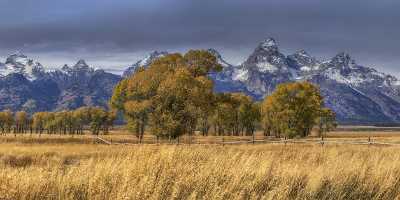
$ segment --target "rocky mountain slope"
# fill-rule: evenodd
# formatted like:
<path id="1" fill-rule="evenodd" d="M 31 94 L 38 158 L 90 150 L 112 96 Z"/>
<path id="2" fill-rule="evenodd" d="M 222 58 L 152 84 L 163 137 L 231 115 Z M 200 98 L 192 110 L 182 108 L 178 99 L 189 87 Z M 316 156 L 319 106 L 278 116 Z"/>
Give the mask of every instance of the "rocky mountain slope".
<path id="1" fill-rule="evenodd" d="M 272 92 L 277 85 L 281 83 L 297 81 L 309 81 L 319 85 L 327 106 L 333 109 L 337 114 L 339 120 L 343 122 L 356 123 L 388 123 L 400 121 L 400 82 L 396 77 L 379 72 L 374 69 L 359 65 L 347 53 L 339 53 L 331 59 L 326 61 L 319 61 L 302 49 L 291 55 L 286 56 L 280 52 L 277 42 L 274 39 L 270 38 L 259 44 L 254 51 L 242 65 L 233 67 L 233 72 L 230 72 L 233 82 L 238 82 L 244 85 L 248 94 L 257 99 L 261 99 Z"/>
<path id="2" fill-rule="evenodd" d="M 357 124 L 364 123 L 400 123 L 400 81 L 396 77 L 379 72 L 375 69 L 359 65 L 349 54 L 340 53 L 328 60 L 321 61 L 308 54 L 305 50 L 300 50 L 290 55 L 285 55 L 281 52 L 275 39 L 269 38 L 259 44 L 247 59 L 241 65 L 235 66 L 228 63 L 223 58 L 215 49 L 207 50 L 216 56 L 223 67 L 222 72 L 210 74 L 211 78 L 215 81 L 215 91 L 220 92 L 244 92 L 257 100 L 261 100 L 273 91 L 278 84 L 297 81 L 310 81 L 319 86 L 324 97 L 326 105 L 334 110 L 340 122 Z M 78 61 L 74 66 L 65 66 L 58 70 L 50 71 L 45 71 L 43 66 L 24 55 L 19 53 L 9 56 L 4 63 L 0 63 L 0 110 L 6 109 L 19 110 L 23 109 L 33 111 L 71 109 L 86 105 L 93 106 L 106 106 L 109 99 L 112 94 L 113 87 L 123 78 L 132 75 L 139 66 L 147 66 L 157 58 L 167 55 L 169 53 L 156 51 L 131 66 L 125 71 L 123 77 L 92 68 L 83 60 Z"/>
<path id="3" fill-rule="evenodd" d="M 107 106 L 108 101 L 112 93 L 113 87 L 121 80 L 120 76 L 109 73 L 102 70 L 96 70 L 88 66 L 84 60 L 80 60 L 77 64 L 71 67 L 66 65 L 62 69 L 53 71 L 46 72 L 40 64 L 28 58 L 22 54 L 13 54 L 7 58 L 5 64 L 0 64 L 0 110 L 6 109 L 17 110 L 26 110 L 32 112 L 39 111 L 72 109 L 83 106 Z"/>
<path id="4" fill-rule="evenodd" d="M 218 73 L 214 73 L 210 75 L 215 82 L 215 87 L 217 92 L 244 92 L 251 96 L 257 100 L 261 100 L 273 91 L 278 84 L 297 81 L 309 81 L 318 85 L 325 99 L 326 105 L 334 110 L 337 114 L 339 121 L 347 123 L 353 123 L 357 124 L 364 123 L 394 123 L 400 122 L 400 82 L 396 77 L 379 72 L 375 69 L 359 65 L 353 60 L 349 54 L 341 53 L 326 61 L 320 61 L 310 55 L 304 50 L 300 50 L 291 55 L 285 55 L 281 52 L 277 43 L 273 38 L 268 38 L 257 46 L 251 55 L 240 66 L 235 66 L 227 63 L 217 51 L 213 49 L 208 50 L 215 55 L 224 68 L 222 72 Z M 152 58 L 156 58 L 160 56 L 147 56 L 145 66 L 151 63 Z"/>
<path id="5" fill-rule="evenodd" d="M 34 80 L 38 77 L 42 76 L 45 72 L 44 67 L 38 62 L 36 62 L 32 59 L 30 59 L 26 56 L 18 52 L 16 53 L 11 55 L 7 58 L 5 63 L 0 63 L 0 77 L 3 77 L 13 73 L 17 73 L 22 74 L 28 79 L 30 80 Z"/>

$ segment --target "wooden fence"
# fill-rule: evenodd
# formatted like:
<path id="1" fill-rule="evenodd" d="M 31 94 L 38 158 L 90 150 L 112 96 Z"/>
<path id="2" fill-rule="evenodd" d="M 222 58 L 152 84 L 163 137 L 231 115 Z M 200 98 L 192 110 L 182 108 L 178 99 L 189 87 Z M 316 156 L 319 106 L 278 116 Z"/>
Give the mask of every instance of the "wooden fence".
<path id="1" fill-rule="evenodd" d="M 257 139 L 253 137 L 251 139 L 238 137 L 234 138 L 231 137 L 227 138 L 222 136 L 218 137 L 214 137 L 210 140 L 209 138 L 205 137 L 202 138 L 196 137 L 176 138 L 178 139 L 168 141 L 155 139 L 151 140 L 143 140 L 139 143 L 138 141 L 134 142 L 122 142 L 109 140 L 96 135 L 95 139 L 99 142 L 108 145 L 127 145 L 150 144 L 164 144 L 187 145 L 199 145 L 203 144 L 226 145 L 254 144 L 311 144 L 315 144 L 323 146 L 331 144 L 342 145 L 365 145 L 388 146 L 400 146 L 400 143 L 395 143 L 374 141 L 369 138 L 364 139 L 366 140 L 353 140 L 349 139 L 335 140 L 327 140 L 323 138 L 319 139 L 291 139 L 271 138 Z"/>

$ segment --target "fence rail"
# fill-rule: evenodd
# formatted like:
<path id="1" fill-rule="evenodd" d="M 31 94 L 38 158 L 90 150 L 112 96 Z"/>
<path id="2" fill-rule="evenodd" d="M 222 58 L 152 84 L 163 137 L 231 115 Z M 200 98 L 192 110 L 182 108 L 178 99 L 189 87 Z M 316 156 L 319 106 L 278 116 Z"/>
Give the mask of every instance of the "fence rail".
<path id="1" fill-rule="evenodd" d="M 173 142 L 169 141 L 168 143 L 161 141 L 152 141 L 147 141 L 142 144 L 178 144 L 189 145 L 194 144 L 192 145 L 204 144 L 227 145 L 253 144 L 316 144 L 323 145 L 327 144 L 348 145 L 365 145 L 388 146 L 399 146 L 400 148 L 400 143 L 396 143 L 384 142 L 372 141 L 369 137 L 366 141 L 342 140 L 325 140 L 323 139 L 319 140 L 313 139 L 315 140 L 309 139 L 257 139 L 247 140 L 245 139 L 233 141 L 225 141 L 223 137 L 218 141 L 209 141 L 205 142 L 197 141 L 177 140 Z M 95 139 L 104 144 L 111 145 L 137 145 L 141 143 L 135 142 L 137 143 L 129 142 L 112 142 L 112 140 L 108 140 L 98 136 L 96 136 Z"/>

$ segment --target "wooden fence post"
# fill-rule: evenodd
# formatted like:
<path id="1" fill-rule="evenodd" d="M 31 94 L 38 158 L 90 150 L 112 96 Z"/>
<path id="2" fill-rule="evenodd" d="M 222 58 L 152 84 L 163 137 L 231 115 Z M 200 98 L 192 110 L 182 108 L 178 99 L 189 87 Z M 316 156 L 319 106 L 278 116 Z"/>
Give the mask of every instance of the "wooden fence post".
<path id="1" fill-rule="evenodd" d="M 321 140 L 321 145 L 324 146 L 324 137 L 322 135 Z"/>

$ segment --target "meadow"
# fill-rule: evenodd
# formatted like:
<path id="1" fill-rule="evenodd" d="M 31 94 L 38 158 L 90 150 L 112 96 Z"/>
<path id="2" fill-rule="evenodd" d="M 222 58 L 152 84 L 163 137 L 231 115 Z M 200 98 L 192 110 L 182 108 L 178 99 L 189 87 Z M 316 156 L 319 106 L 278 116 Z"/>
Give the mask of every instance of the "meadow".
<path id="1" fill-rule="evenodd" d="M 0 136 L 0 199 L 400 199 L 400 146 L 368 145 L 324 144 L 326 145 L 296 143 L 276 144 L 251 143 L 235 145 L 226 145 L 207 143 L 201 145 L 175 144 L 164 143 L 156 144 L 143 144 L 107 145 L 99 143 L 90 136 L 75 136 L 43 135 L 39 138 L 35 135 Z M 343 131 L 331 133 L 326 140 L 364 140 L 367 135 L 374 135 L 374 140 L 385 141 L 400 141 L 400 134 L 396 132 L 350 132 Z M 117 141 L 129 141 L 133 136 L 119 132 L 103 137 Z M 207 141 L 214 141 L 211 136 Z"/>

